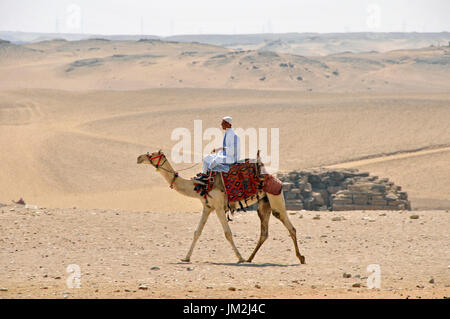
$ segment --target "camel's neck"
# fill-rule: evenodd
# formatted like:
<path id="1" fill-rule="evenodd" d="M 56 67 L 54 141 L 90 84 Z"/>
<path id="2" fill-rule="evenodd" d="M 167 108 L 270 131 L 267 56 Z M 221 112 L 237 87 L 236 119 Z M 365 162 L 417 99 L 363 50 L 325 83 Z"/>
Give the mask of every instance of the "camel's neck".
<path id="1" fill-rule="evenodd" d="M 189 179 L 185 179 L 179 176 L 174 180 L 175 171 L 170 164 L 167 159 L 164 164 L 160 166 L 159 172 L 168 183 L 173 185 L 173 189 L 182 194 L 191 197 L 200 198 L 200 196 L 194 189 L 194 182 Z"/>

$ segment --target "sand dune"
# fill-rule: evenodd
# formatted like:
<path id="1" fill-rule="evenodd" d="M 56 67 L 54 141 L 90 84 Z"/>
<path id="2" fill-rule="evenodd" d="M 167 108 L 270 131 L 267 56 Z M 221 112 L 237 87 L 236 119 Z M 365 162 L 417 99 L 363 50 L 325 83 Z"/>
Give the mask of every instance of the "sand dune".
<path id="1" fill-rule="evenodd" d="M 321 57 L 315 56 L 303 56 L 287 53 L 278 53 L 273 51 L 239 50 L 204 44 L 155 41 L 120 41 L 86 40 L 70 42 L 53 40 L 21 45 L 7 44 L 0 44 L 0 89 L 31 88 L 42 88 L 72 90 L 110 89 L 117 90 L 133 90 L 151 88 L 224 88 L 286 90 L 332 92 L 363 92 L 367 91 L 386 92 L 449 92 L 448 72 L 450 65 L 450 47 L 432 47 L 420 49 L 400 50 L 378 53 L 374 52 L 362 53 L 338 53 Z"/>
<path id="2" fill-rule="evenodd" d="M 152 168 L 135 165 L 137 155 L 162 148 L 169 155 L 176 142 L 170 139 L 173 128 L 184 127 L 193 130 L 194 120 L 203 120 L 203 129 L 218 126 L 218 120 L 225 114 L 234 115 L 236 126 L 246 129 L 251 127 L 280 128 L 280 170 L 302 169 L 339 163 L 360 157 L 444 144 L 450 140 L 448 94 L 351 94 L 321 94 L 286 91 L 221 90 L 203 89 L 158 89 L 139 91 L 101 91 L 79 92 L 29 89 L 2 92 L 0 139 L 3 150 L 0 158 L 3 168 L 1 172 L 2 189 L 0 201 L 6 202 L 23 197 L 32 202 L 54 207 L 94 207 L 172 211 L 177 210 L 199 210 L 199 202 L 181 197 L 170 190 L 163 180 Z M 386 167 L 360 165 L 365 169 L 384 177 L 390 177 L 409 192 L 413 203 L 423 195 L 423 186 L 429 186 L 428 208 L 434 199 L 444 200 L 450 191 L 446 178 L 438 178 L 438 174 L 447 175 L 444 156 L 433 174 L 421 173 L 419 179 L 415 165 L 426 165 L 428 161 L 415 157 L 408 166 L 402 166 L 401 159 L 389 162 L 389 167 L 399 167 L 391 170 Z M 201 168 L 197 166 L 182 173 L 186 177 L 194 176 Z M 255 157 L 248 150 L 248 138 L 243 137 L 246 147 L 245 157 Z M 191 165 L 181 163 L 174 165 L 177 170 Z M 165 206 L 161 198 L 166 198 L 170 205 Z"/>
<path id="3" fill-rule="evenodd" d="M 347 51 L 357 53 L 377 51 L 383 52 L 400 49 L 415 49 L 423 47 L 443 45 L 447 45 L 450 37 L 448 32 L 434 33 L 375 33 L 354 32 L 350 33 L 312 33 L 260 34 L 212 35 L 177 35 L 164 38 L 164 40 L 187 42 L 197 42 L 217 45 L 240 50 L 262 50 L 299 55 L 316 56 L 323 56 Z"/>
<path id="4" fill-rule="evenodd" d="M 227 114 L 233 115 L 237 128 L 280 128 L 280 170 L 299 169 L 342 163 L 362 157 L 446 144 L 450 142 L 449 84 L 450 49 L 445 47 L 394 50 L 389 52 L 339 53 L 322 56 L 306 56 L 262 50 L 239 50 L 210 44 L 158 41 L 109 41 L 100 39 L 74 41 L 55 40 L 17 45 L 4 42 L 0 44 L 0 99 L 1 185 L 0 200 L 7 201 L 21 197 L 41 205 L 119 208 L 126 209 L 197 210 L 199 203 L 181 198 L 169 190 L 160 177 L 151 169 L 135 165 L 136 155 L 162 148 L 168 155 L 176 142 L 170 139 L 172 130 L 178 127 L 193 129 L 193 120 L 203 120 L 203 129 L 218 126 L 218 119 Z M 399 160 L 391 161 L 396 173 L 381 164 L 360 165 L 384 177 L 392 177 L 397 184 L 404 185 L 414 200 L 422 198 L 424 185 L 429 185 L 425 208 L 435 199 L 445 204 L 450 188 L 445 178 L 438 178 L 436 174 L 448 175 L 444 167 L 445 153 L 430 158 L 437 161 L 436 170 L 417 179 L 415 164 L 421 167 L 428 162 L 419 157 L 407 159 L 408 165 Z M 189 178 L 201 169 L 199 165 L 183 173 Z M 157 195 L 161 193 L 170 203 L 165 206 Z M 181 169 L 191 165 L 181 163 L 175 167 Z M 255 157 L 247 151 L 245 157 Z"/>

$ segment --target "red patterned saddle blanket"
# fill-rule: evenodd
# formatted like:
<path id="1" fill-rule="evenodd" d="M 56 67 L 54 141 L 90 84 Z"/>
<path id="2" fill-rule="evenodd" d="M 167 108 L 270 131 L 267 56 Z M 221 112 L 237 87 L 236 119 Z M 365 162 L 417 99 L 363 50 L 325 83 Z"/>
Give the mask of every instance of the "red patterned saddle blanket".
<path id="1" fill-rule="evenodd" d="M 241 201 L 256 195 L 258 191 L 262 186 L 261 180 L 259 179 L 258 174 L 256 163 L 253 163 L 247 160 L 245 162 L 232 165 L 227 173 L 222 172 L 223 181 L 228 198 L 229 202 Z"/>
<path id="2" fill-rule="evenodd" d="M 228 173 L 210 172 L 204 175 L 200 174 L 196 176 L 203 175 L 202 184 L 196 184 L 194 189 L 206 199 L 213 186 L 215 178 L 220 178 L 221 173 L 228 200 L 230 203 L 247 199 L 256 195 L 263 186 L 263 182 L 259 179 L 258 174 L 257 165 L 249 160 L 245 160 L 244 162 L 231 165 Z"/>

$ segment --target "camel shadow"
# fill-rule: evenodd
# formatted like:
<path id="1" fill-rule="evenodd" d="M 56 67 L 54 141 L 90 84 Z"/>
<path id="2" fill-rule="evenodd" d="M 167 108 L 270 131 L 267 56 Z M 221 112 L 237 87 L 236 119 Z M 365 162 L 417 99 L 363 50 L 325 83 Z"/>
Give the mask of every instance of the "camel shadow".
<path id="1" fill-rule="evenodd" d="M 222 263 L 210 262 L 209 264 L 221 266 L 226 266 L 245 267 L 253 267 L 257 268 L 272 267 L 285 267 L 285 268 L 289 267 L 300 266 L 300 264 L 284 264 L 264 263 L 246 263 L 248 262 L 242 263 Z"/>
<path id="2" fill-rule="evenodd" d="M 301 264 L 285 264 L 263 263 L 250 263 L 246 262 L 242 263 L 233 263 L 207 262 L 201 262 L 198 264 L 205 264 L 219 266 L 224 266 L 245 267 L 253 267 L 257 268 L 272 267 L 284 267 L 282 268 L 301 266 Z M 174 262 L 176 263 L 171 263 L 169 264 L 182 265 L 191 265 L 196 263 L 188 262 Z"/>

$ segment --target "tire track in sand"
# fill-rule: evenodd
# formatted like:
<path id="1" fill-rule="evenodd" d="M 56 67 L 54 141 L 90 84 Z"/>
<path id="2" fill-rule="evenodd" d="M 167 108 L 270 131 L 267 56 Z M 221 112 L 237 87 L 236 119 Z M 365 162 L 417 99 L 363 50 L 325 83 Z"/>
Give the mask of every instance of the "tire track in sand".
<path id="1" fill-rule="evenodd" d="M 433 154 L 437 153 L 450 152 L 450 144 L 441 144 L 439 145 L 435 145 L 423 147 L 415 149 L 398 151 L 389 153 L 374 154 L 349 160 L 344 162 L 336 163 L 328 165 L 324 165 L 324 167 L 329 169 L 342 168 L 352 168 L 371 164 L 402 159 L 415 157 Z"/>

